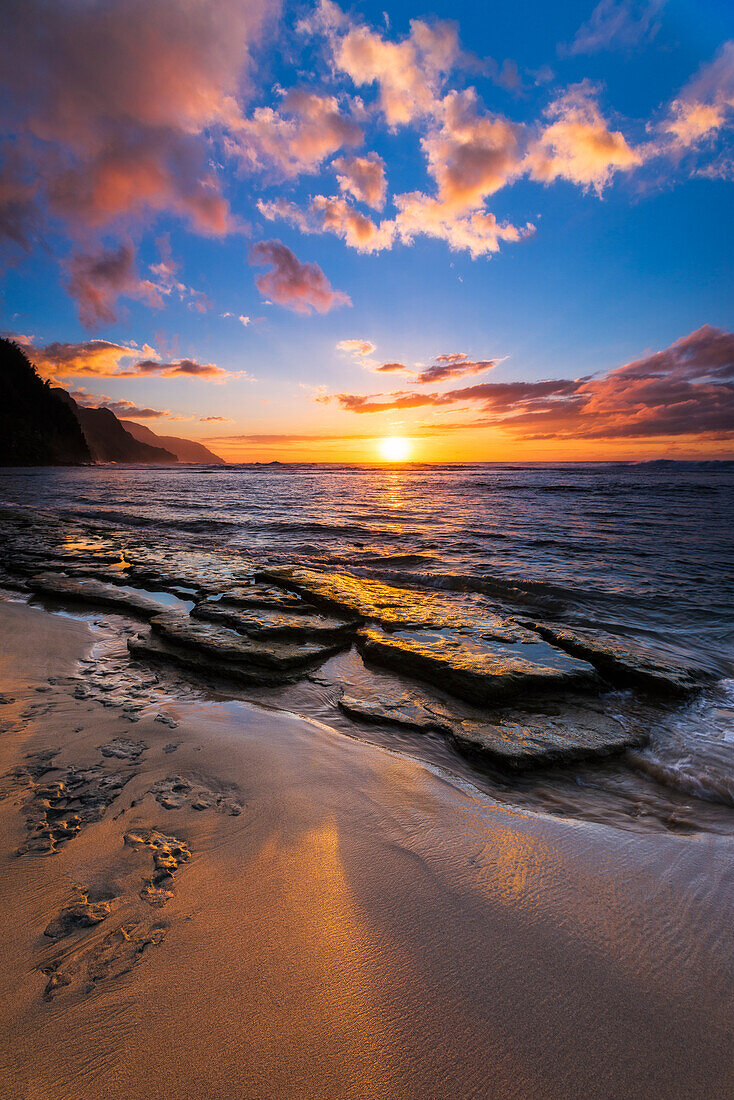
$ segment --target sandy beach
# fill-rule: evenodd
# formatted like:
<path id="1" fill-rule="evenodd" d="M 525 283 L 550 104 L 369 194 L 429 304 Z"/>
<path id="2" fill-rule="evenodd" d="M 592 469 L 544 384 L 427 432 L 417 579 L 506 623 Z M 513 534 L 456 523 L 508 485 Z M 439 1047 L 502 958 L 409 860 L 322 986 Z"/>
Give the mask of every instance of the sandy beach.
<path id="1" fill-rule="evenodd" d="M 0 603 L 2 658 L 0 849 L 4 935 L 0 946 L 3 1096 L 24 1098 L 171 1097 L 726 1097 L 732 1092 L 731 845 L 727 839 L 640 834 L 511 810 L 438 770 L 290 714 L 233 702 L 158 698 L 135 713 L 85 693 L 102 635 L 87 622 L 7 599 Z M 24 849 L 40 816 L 62 828 L 50 853 Z M 50 785 L 60 782 L 82 798 L 61 801 Z"/>

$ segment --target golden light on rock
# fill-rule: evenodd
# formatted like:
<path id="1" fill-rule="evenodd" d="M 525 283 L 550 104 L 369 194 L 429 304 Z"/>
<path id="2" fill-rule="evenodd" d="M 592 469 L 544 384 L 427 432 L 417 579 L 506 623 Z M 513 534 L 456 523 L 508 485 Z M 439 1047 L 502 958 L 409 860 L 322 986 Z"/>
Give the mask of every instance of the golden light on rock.
<path id="1" fill-rule="evenodd" d="M 411 441 L 403 437 L 387 437 L 378 441 L 378 449 L 380 457 L 383 461 L 390 462 L 404 462 L 410 457 L 411 447 Z"/>

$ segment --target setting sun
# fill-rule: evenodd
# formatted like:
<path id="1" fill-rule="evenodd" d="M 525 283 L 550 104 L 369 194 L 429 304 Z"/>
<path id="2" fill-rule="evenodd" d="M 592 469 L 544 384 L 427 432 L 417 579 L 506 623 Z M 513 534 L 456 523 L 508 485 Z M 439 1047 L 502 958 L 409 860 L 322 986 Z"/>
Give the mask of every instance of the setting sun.
<path id="1" fill-rule="evenodd" d="M 390 462 L 402 462 L 407 460 L 410 454 L 411 448 L 411 443 L 408 439 L 401 437 L 389 437 L 380 440 L 378 446 L 381 459 Z"/>

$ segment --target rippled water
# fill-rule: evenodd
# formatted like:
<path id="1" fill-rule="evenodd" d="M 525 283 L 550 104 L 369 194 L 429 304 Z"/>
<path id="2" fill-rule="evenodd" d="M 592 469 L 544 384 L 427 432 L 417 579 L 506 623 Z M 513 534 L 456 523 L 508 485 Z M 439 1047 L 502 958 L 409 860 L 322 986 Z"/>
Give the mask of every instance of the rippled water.
<path id="1" fill-rule="evenodd" d="M 692 657 L 715 673 L 719 682 L 697 700 L 673 710 L 634 765 L 660 782 L 714 801 L 734 801 L 734 463 L 658 463 L 638 464 L 495 465 L 378 467 L 352 466 L 107 467 L 0 471 L 0 502 L 29 505 L 129 528 L 180 546 L 217 547 L 272 563 L 297 562 L 348 570 L 394 582 L 450 590 L 459 599 L 605 629 L 665 647 L 677 656 Z"/>

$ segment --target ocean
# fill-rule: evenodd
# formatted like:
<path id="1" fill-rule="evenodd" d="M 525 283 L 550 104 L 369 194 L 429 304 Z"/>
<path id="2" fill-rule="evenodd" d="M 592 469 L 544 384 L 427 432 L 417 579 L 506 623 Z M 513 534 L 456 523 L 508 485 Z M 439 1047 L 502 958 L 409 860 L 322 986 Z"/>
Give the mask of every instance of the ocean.
<path id="1" fill-rule="evenodd" d="M 734 807 L 734 463 L 660 461 L 644 463 L 501 464 L 370 466 L 259 464 L 218 467 L 114 467 L 3 470 L 0 474 L 0 503 L 33 508 L 182 550 L 214 550 L 267 565 L 296 564 L 347 572 L 421 590 L 442 590 L 458 602 L 510 614 L 598 629 L 653 646 L 679 660 L 691 660 L 711 673 L 711 684 L 691 701 L 671 706 L 653 732 L 649 748 L 630 756 L 638 774 L 696 800 Z"/>

